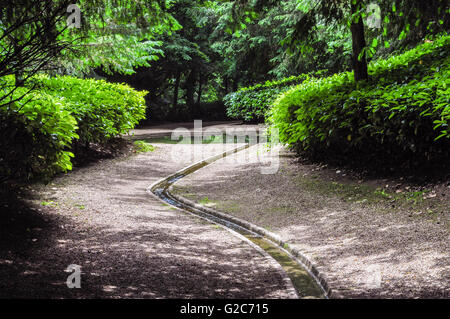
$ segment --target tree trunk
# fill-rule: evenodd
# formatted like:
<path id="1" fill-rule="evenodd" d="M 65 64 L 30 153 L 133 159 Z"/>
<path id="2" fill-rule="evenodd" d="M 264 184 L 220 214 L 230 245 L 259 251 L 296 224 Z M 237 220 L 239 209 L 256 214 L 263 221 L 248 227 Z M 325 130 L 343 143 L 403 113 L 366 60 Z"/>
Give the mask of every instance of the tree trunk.
<path id="1" fill-rule="evenodd" d="M 181 76 L 181 72 L 179 71 L 177 71 L 175 85 L 174 84 L 173 102 L 172 107 L 173 111 L 175 111 L 177 107 L 178 103 L 178 97 L 180 82 Z"/>
<path id="2" fill-rule="evenodd" d="M 227 95 L 228 93 L 229 88 L 227 87 L 229 87 L 229 83 L 228 78 L 229 77 L 225 76 L 224 80 L 225 94 L 223 95 Z"/>
<path id="3" fill-rule="evenodd" d="M 362 17 L 359 17 L 358 22 L 352 20 L 351 27 L 353 50 L 352 62 L 353 66 L 355 81 L 368 80 L 368 69 L 367 62 L 365 54 L 359 59 L 360 54 L 366 46 L 366 43 L 364 31 L 364 25 Z M 352 14 L 357 13 L 360 7 L 361 0 L 357 0 L 355 5 L 352 1 L 351 8 Z"/>
<path id="4" fill-rule="evenodd" d="M 236 78 L 233 79 L 232 91 L 235 92 L 238 90 L 238 79 Z"/>
<path id="5" fill-rule="evenodd" d="M 195 69 L 192 69 L 186 81 L 186 103 L 191 112 L 192 117 L 195 117 L 195 111 L 194 107 L 195 107 L 194 95 L 195 91 L 196 73 L 197 73 Z"/>
<path id="6" fill-rule="evenodd" d="M 202 74 L 200 70 L 199 73 L 199 82 L 198 91 L 197 104 L 200 104 L 201 103 L 202 87 Z"/>
<path id="7" fill-rule="evenodd" d="M 180 85 L 181 77 L 181 72 L 178 70 L 177 69 L 176 77 L 173 94 L 172 108 L 170 109 L 169 116 L 170 119 L 174 119 L 176 117 L 178 104 L 179 89 Z"/>
<path id="8" fill-rule="evenodd" d="M 20 49 L 19 45 L 17 45 L 17 41 L 15 39 L 13 40 L 14 44 L 14 55 L 17 56 L 18 63 L 17 66 L 17 70 L 14 75 L 15 79 L 16 86 L 19 87 L 23 87 L 24 85 L 24 80 L 23 69 L 24 65 L 22 57 L 22 53 Z"/>

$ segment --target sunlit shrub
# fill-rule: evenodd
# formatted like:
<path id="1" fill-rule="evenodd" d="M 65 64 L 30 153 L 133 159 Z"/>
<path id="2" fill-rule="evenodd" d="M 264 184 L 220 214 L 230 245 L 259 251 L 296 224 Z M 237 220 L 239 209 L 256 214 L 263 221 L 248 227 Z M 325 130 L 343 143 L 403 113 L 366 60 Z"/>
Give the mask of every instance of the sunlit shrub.
<path id="1" fill-rule="evenodd" d="M 299 76 L 286 78 L 278 81 L 269 81 L 263 84 L 259 84 L 251 87 L 242 88 L 238 91 L 227 95 L 224 99 L 224 102 L 227 108 L 227 114 L 230 118 L 243 120 L 246 122 L 264 122 L 266 113 L 278 95 L 288 90 L 293 86 L 303 82 L 309 76 L 303 75 Z"/>
<path id="2" fill-rule="evenodd" d="M 126 133 L 136 125 L 141 120 L 145 118 L 145 111 L 146 107 L 144 97 L 148 93 L 145 91 L 137 91 L 124 84 L 114 84 L 102 80 L 86 79 L 81 79 L 67 76 L 61 77 L 50 77 L 46 75 L 39 75 L 32 80 L 29 85 L 37 85 L 38 89 L 60 99 L 61 102 L 65 105 L 65 109 L 70 111 L 77 121 L 79 128 L 77 132 L 80 137 L 79 142 L 84 144 L 87 143 L 104 143 L 113 138 Z"/>
<path id="3" fill-rule="evenodd" d="M 50 176 L 60 171 L 66 171 L 72 168 L 71 159 L 73 155 L 70 150 L 72 141 L 79 137 L 76 133 L 77 123 L 75 119 L 59 100 L 48 94 L 39 91 L 35 91 L 26 95 L 25 99 L 10 104 L 0 109 L 0 134 L 1 138 L 0 157 L 0 180 L 5 180 L 13 178 L 26 179 L 43 176 Z M 19 88 L 12 97 L 15 98 L 27 93 L 27 89 Z"/>
<path id="4" fill-rule="evenodd" d="M 450 60 L 449 56 L 450 36 L 444 36 L 431 43 L 426 43 L 402 54 L 388 59 L 375 61 L 369 65 L 370 81 L 355 84 L 353 74 L 348 72 L 321 79 L 312 78 L 284 93 L 275 101 L 270 113 L 270 124 L 279 129 L 280 141 L 306 154 L 323 158 L 334 156 L 347 157 L 364 154 L 382 154 L 393 161 L 397 158 L 429 159 L 449 152 L 450 133 L 449 129 L 450 115 L 449 90 Z"/>
<path id="5" fill-rule="evenodd" d="M 105 144 L 112 139 L 126 133 L 145 117 L 145 102 L 144 97 L 147 92 L 139 92 L 125 85 L 90 79 L 85 80 L 71 77 L 57 77 L 53 78 L 46 75 L 38 75 L 26 83 L 25 87 L 19 87 L 9 101 L 13 100 L 24 95 L 24 99 L 6 104 L 0 108 L 0 131 L 1 135 L 0 156 L 0 181 L 16 178 L 21 179 L 29 179 L 37 177 L 43 177 L 47 178 L 58 172 L 65 171 L 72 169 L 73 146 L 80 144 L 84 146 L 94 143 Z M 1 79 L 8 82 L 12 79 Z"/>

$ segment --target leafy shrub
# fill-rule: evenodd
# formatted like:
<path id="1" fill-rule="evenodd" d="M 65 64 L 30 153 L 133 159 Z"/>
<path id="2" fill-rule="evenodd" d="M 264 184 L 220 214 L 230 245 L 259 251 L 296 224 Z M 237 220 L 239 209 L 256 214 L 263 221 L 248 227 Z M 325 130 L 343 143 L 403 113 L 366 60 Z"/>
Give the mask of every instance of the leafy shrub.
<path id="1" fill-rule="evenodd" d="M 72 141 L 78 137 L 75 132 L 77 128 L 75 118 L 64 107 L 59 101 L 50 95 L 42 92 L 34 91 L 26 95 L 25 99 L 0 108 L 0 134 L 1 138 L 0 157 L 0 182 L 12 178 L 20 178 L 27 179 L 38 176 L 49 176 L 59 171 L 66 171 L 72 168 L 71 159 L 74 155 L 69 151 Z M 20 87 L 14 94 L 13 98 L 21 96 L 29 91 Z"/>
<path id="2" fill-rule="evenodd" d="M 71 152 L 78 143 L 85 145 L 91 143 L 105 143 L 122 134 L 126 133 L 145 117 L 145 92 L 138 92 L 126 85 L 114 84 L 97 80 L 86 80 L 70 77 L 61 77 L 51 78 L 46 75 L 37 75 L 24 86 L 15 91 L 13 98 L 25 95 L 25 98 L 17 102 L 7 104 L 0 109 L 0 128 L 1 136 L 0 159 L 0 182 L 12 178 L 29 179 L 35 177 L 49 177 L 60 171 L 66 171 L 72 168 L 71 158 L 75 155 Z M 2 79 L 2 83 L 12 79 Z"/>
<path id="3" fill-rule="evenodd" d="M 449 89 L 450 62 L 449 58 L 450 36 L 443 36 L 430 43 L 426 43 L 400 55 L 384 60 L 375 61 L 369 65 L 370 80 L 355 84 L 352 73 L 348 72 L 321 79 L 312 78 L 286 92 L 278 98 L 270 112 L 269 122 L 278 129 L 281 142 L 317 159 L 341 158 L 348 161 L 353 156 L 358 157 L 363 156 L 393 163 L 400 159 L 408 159 L 418 163 L 449 154 L 450 138 L 449 124 L 450 120 Z"/>
<path id="4" fill-rule="evenodd" d="M 224 99 L 224 102 L 227 107 L 227 115 L 231 118 L 244 120 L 246 122 L 263 122 L 267 111 L 271 106 L 278 95 L 289 90 L 292 86 L 303 82 L 309 77 L 305 75 L 299 75 L 301 76 L 287 78 L 277 81 L 269 81 L 263 84 L 259 84 L 251 87 L 243 88 L 236 92 L 228 94 Z"/>
<path id="5" fill-rule="evenodd" d="M 42 74 L 34 78 L 28 85 L 36 85 L 40 91 L 45 92 L 59 99 L 65 105 L 65 109 L 71 112 L 76 119 L 78 124 L 79 144 L 98 143 L 106 143 L 111 139 L 126 133 L 137 125 L 139 121 L 145 118 L 145 111 L 146 109 L 144 97 L 147 93 L 146 91 L 137 91 L 124 84 L 114 84 L 102 80 L 88 79 L 81 79 L 67 76 L 59 77 L 52 77 Z"/>

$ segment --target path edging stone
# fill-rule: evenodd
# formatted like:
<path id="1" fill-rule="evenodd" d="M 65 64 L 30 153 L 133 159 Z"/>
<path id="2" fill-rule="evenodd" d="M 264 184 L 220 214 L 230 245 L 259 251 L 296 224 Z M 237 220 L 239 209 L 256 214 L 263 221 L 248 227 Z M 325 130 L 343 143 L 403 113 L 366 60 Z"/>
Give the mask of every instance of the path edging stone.
<path id="1" fill-rule="evenodd" d="M 244 228 L 248 229 L 257 234 L 267 238 L 278 245 L 280 248 L 289 253 L 300 261 L 301 265 L 306 269 L 319 284 L 327 298 L 335 298 L 339 296 L 333 292 L 329 286 L 326 278 L 320 270 L 311 261 L 306 255 L 299 250 L 292 247 L 278 235 L 242 219 L 229 215 L 208 207 L 206 207 L 188 199 L 178 194 L 171 192 L 173 185 L 169 189 L 170 195 L 185 205 L 190 206 L 211 215 L 238 225 Z"/>

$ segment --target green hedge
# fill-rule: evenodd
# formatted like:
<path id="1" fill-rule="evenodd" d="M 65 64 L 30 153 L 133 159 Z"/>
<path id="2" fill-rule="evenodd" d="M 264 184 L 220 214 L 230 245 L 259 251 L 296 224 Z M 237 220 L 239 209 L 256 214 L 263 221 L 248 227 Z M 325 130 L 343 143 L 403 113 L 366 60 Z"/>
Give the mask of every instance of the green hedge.
<path id="1" fill-rule="evenodd" d="M 70 149 L 72 141 L 78 137 L 76 133 L 77 123 L 69 111 L 65 109 L 58 99 L 46 93 L 36 91 L 27 94 L 25 99 L 7 106 L 0 109 L 0 133 L 1 137 L 0 158 L 0 182 L 11 178 L 28 179 L 38 176 L 50 176 L 60 171 L 66 171 L 72 168 L 70 157 L 74 157 Z M 26 89 L 20 88 L 13 94 L 16 99 L 29 91 Z"/>
<path id="2" fill-rule="evenodd" d="M 28 85 L 35 85 L 41 92 L 45 92 L 59 99 L 76 119 L 79 127 L 77 131 L 79 138 L 78 142 L 83 144 L 90 143 L 105 143 L 112 138 L 119 136 L 126 133 L 145 118 L 145 101 L 144 96 L 148 93 L 144 91 L 136 91 L 127 85 L 110 83 L 103 80 L 87 79 L 81 79 L 67 76 L 59 77 L 50 77 L 46 75 L 39 75 L 32 80 Z"/>
<path id="3" fill-rule="evenodd" d="M 75 143 L 106 143 L 111 139 L 127 132 L 145 117 L 145 92 L 138 92 L 125 85 L 112 84 L 104 81 L 92 80 L 86 80 L 70 77 L 60 77 L 52 78 L 46 75 L 35 76 L 25 87 L 18 88 L 13 95 L 16 98 L 26 94 L 25 98 L 0 108 L 0 131 L 1 135 L 0 156 L 0 181 L 11 179 L 30 179 L 36 177 L 49 177 L 60 171 L 66 171 L 72 168 L 71 159 L 74 155 L 72 151 Z M 3 78 L 0 81 L 12 80 Z"/>
<path id="4" fill-rule="evenodd" d="M 382 156 L 391 161 L 408 158 L 419 161 L 427 160 L 449 153 L 450 89 L 450 60 L 449 54 L 450 36 L 443 36 L 430 43 L 426 43 L 400 55 L 384 60 L 375 61 L 369 65 L 370 81 L 355 84 L 352 72 L 343 73 L 320 79 L 312 78 L 284 93 L 276 101 L 270 112 L 269 122 L 278 129 L 281 142 L 314 157 L 323 158 L 337 157 L 348 158 L 357 155 Z"/>
<path id="5" fill-rule="evenodd" d="M 288 90 L 293 86 L 303 82 L 309 77 L 306 75 L 299 75 L 301 76 L 287 78 L 277 81 L 270 81 L 250 87 L 243 88 L 236 92 L 228 94 L 224 99 L 225 106 L 227 107 L 227 116 L 234 119 L 240 119 L 246 122 L 264 122 L 266 113 L 278 95 Z"/>

